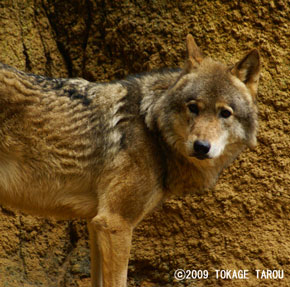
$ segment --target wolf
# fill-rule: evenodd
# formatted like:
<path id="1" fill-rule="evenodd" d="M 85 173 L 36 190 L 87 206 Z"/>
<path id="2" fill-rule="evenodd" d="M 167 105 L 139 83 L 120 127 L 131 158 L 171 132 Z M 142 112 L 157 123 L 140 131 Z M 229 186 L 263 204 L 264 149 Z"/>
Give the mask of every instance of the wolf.
<path id="1" fill-rule="evenodd" d="M 93 287 L 125 287 L 132 234 L 133 230 L 142 219 L 160 203 L 171 196 L 192 193 L 214 186 L 220 173 L 234 160 L 245 147 L 253 148 L 256 144 L 256 137 L 258 126 L 256 101 L 261 64 L 258 49 L 253 49 L 235 65 L 227 65 L 204 56 L 190 33 L 186 39 L 187 54 L 183 68 L 157 71 L 129 77 L 124 80 L 107 83 L 94 83 L 81 79 L 56 79 L 26 73 L 4 64 L 0 64 L 0 202 L 30 214 L 63 219 L 83 218 L 88 222 L 91 256 L 91 281 Z"/>

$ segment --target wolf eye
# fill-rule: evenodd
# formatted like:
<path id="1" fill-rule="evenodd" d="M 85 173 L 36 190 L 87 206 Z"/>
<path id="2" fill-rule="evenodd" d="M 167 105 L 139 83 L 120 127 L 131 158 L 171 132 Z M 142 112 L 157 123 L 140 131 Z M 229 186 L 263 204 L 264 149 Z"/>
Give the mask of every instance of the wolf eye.
<path id="1" fill-rule="evenodd" d="M 191 103 L 193 104 L 189 104 L 188 107 L 190 111 L 191 112 L 197 115 L 198 115 L 199 111 L 199 109 L 197 105 L 198 104 Z"/>
<path id="2" fill-rule="evenodd" d="M 220 111 L 220 116 L 223 118 L 229 118 L 232 114 L 232 112 L 230 110 L 224 109 Z"/>

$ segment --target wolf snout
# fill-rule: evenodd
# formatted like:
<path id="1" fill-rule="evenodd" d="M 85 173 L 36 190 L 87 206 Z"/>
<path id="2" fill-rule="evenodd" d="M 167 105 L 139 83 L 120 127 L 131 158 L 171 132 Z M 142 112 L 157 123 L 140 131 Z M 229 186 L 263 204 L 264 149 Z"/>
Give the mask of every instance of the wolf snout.
<path id="1" fill-rule="evenodd" d="M 208 157 L 208 153 L 211 147 L 210 143 L 208 141 L 202 140 L 196 140 L 194 143 L 194 148 L 195 156 L 198 158 L 202 158 L 200 159 L 206 158 Z"/>

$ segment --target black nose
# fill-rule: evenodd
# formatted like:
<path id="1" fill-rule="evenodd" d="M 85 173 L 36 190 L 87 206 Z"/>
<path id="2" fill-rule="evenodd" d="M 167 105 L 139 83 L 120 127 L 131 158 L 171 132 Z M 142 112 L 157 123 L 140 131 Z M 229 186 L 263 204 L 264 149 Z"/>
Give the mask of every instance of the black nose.
<path id="1" fill-rule="evenodd" d="M 211 147 L 209 142 L 208 141 L 196 140 L 194 143 L 194 150 L 196 154 L 201 155 L 205 155 L 209 152 L 210 148 Z"/>

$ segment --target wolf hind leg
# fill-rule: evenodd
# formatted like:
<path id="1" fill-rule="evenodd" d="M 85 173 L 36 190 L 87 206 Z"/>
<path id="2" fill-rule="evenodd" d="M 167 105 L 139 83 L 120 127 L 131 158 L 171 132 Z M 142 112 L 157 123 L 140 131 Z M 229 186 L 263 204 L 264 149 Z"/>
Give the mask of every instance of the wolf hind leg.
<path id="1" fill-rule="evenodd" d="M 131 244 L 133 228 L 132 225 L 127 222 L 120 216 L 116 214 L 99 214 L 87 225 L 89 226 L 91 250 L 91 269 L 92 287 L 127 287 L 127 273 Z"/>

